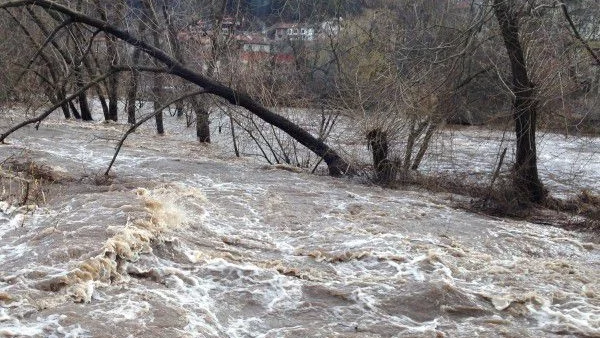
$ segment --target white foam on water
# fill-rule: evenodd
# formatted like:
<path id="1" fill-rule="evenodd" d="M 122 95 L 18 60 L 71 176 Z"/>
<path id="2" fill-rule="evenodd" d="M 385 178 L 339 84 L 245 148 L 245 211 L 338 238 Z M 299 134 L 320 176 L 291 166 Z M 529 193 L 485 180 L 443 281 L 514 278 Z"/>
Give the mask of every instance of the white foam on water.
<path id="1" fill-rule="evenodd" d="M 600 306 L 591 306 L 586 299 L 580 301 L 570 302 L 556 306 L 552 306 L 548 300 L 537 306 L 528 303 L 527 307 L 533 317 L 537 319 L 539 327 L 545 331 L 558 333 L 565 332 L 573 332 L 591 337 L 600 336 Z"/>
<path id="2" fill-rule="evenodd" d="M 7 337 L 41 337 L 56 338 L 60 337 L 71 338 L 90 337 L 87 331 L 83 329 L 78 324 L 66 327 L 61 326 L 59 322 L 67 316 L 55 314 L 45 318 L 39 317 L 36 319 L 36 323 L 29 323 L 25 324 L 15 319 L 8 321 L 0 322 L 2 325 L 0 328 L 0 336 Z"/>
<path id="3" fill-rule="evenodd" d="M 170 134 L 155 138 L 148 126 L 127 142 L 115 168 L 116 181 L 104 189 L 93 187 L 92 192 L 69 192 L 40 209 L 28 212 L 0 202 L 0 265 L 9 262 L 6 272 L 0 272 L 0 328 L 22 335 L 86 336 L 89 332 L 135 336 L 134 332 L 148 336 L 161 332 L 176 336 L 236 337 L 309 336 L 493 336 L 502 330 L 507 336 L 598 335 L 600 247 L 583 234 L 522 222 L 490 218 L 455 210 L 437 195 L 422 192 L 386 190 L 333 179 L 260 167 L 251 160 L 214 159 L 218 147 L 193 145 L 193 135 L 176 135 L 176 131 L 187 131 L 168 118 Z M 58 122 L 35 134 L 24 132 L 14 139 L 12 147 L 37 149 L 33 156 L 64 172 L 91 175 L 104 168 L 112 154 L 109 139 L 119 135 L 125 126 Z M 458 142 L 467 148 L 467 157 L 485 146 L 477 136 Z M 490 156 L 473 160 L 479 169 L 488 171 Z M 75 307 L 92 317 L 63 317 Z M 104 138 L 89 140 L 89 131 Z M 557 141 L 556 148 L 568 145 Z"/>
<path id="4" fill-rule="evenodd" d="M 114 307 L 108 310 L 104 309 L 100 309 L 89 312 L 89 315 L 92 317 L 100 316 L 105 317 L 109 317 L 117 325 L 121 322 L 126 321 L 130 321 L 135 320 L 141 317 L 146 317 L 151 316 L 150 312 L 151 306 L 148 302 L 136 300 L 126 299 L 124 304 L 118 303 L 113 305 Z"/>

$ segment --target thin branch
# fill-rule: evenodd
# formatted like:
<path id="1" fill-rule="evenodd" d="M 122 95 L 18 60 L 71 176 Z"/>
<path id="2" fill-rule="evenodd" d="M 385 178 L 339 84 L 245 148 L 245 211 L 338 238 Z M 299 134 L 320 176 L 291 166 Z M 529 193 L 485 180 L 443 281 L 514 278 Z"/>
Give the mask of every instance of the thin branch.
<path id="1" fill-rule="evenodd" d="M 273 112 L 246 94 L 196 72 L 186 67 L 168 55 L 164 51 L 141 40 L 130 33 L 120 29 L 105 21 L 96 19 L 52 1 L 44 0 L 15 0 L 0 4 L 1 9 L 33 5 L 60 12 L 70 17 L 75 21 L 101 29 L 105 32 L 133 46 L 141 49 L 147 54 L 167 66 L 170 74 L 180 77 L 203 88 L 209 93 L 222 97 L 234 105 L 243 107 L 264 121 L 282 130 L 319 156 L 323 157 L 329 168 L 331 176 L 340 176 L 352 172 L 351 166 L 326 144 L 307 131 L 286 118 Z"/>
<path id="2" fill-rule="evenodd" d="M 15 82 L 15 85 L 19 83 L 24 75 L 26 74 L 28 70 L 38 57 L 40 56 L 47 45 L 52 42 L 57 33 L 62 29 L 73 23 L 73 20 L 67 19 L 55 28 L 47 37 L 42 45 L 38 48 L 36 52 L 30 60 L 27 66 L 23 72 L 19 74 Z"/>
<path id="3" fill-rule="evenodd" d="M 10 135 L 16 131 L 30 124 L 38 123 L 39 128 L 39 123 L 49 116 L 53 112 L 64 104 L 74 99 L 93 86 L 116 73 L 124 71 L 129 71 L 133 68 L 130 66 L 120 66 L 112 68 L 109 72 L 96 78 L 80 88 L 78 91 L 68 96 L 59 102 L 53 105 L 43 113 L 31 119 L 22 122 L 12 127 L 4 133 L 0 135 L 0 143 L 4 143 L 4 140 Z M 145 67 L 136 67 L 141 70 L 152 72 L 166 72 L 165 69 Z"/>
<path id="4" fill-rule="evenodd" d="M 41 18 L 36 14 L 32 8 L 28 7 L 26 9 L 29 14 L 31 18 L 44 35 L 45 37 L 50 35 L 48 28 L 44 24 Z M 58 44 L 54 39 L 49 39 L 50 42 L 61 56 L 64 62 L 65 69 L 73 62 L 67 52 L 62 48 Z M 73 21 L 69 16 L 65 21 L 73 22 Z"/>
<path id="5" fill-rule="evenodd" d="M 454 89 L 455 91 L 460 89 L 465 86 L 469 84 L 469 83 L 480 75 L 484 74 L 490 71 L 494 68 L 493 66 L 489 66 L 489 67 L 483 69 L 471 75 L 459 83 Z"/>
<path id="6" fill-rule="evenodd" d="M 560 4 L 562 11 L 572 30 L 576 38 L 583 44 L 586 49 L 595 60 L 598 65 L 600 66 L 600 58 L 580 34 L 573 21 L 568 11 L 567 5 L 564 2 Z"/>
<path id="7" fill-rule="evenodd" d="M 152 113 L 147 115 L 131 126 L 125 133 L 122 137 L 117 145 L 115 152 L 111 161 L 104 175 L 108 176 L 111 169 L 119 153 L 121 148 L 128 136 L 136 130 L 140 126 L 170 106 L 180 101 L 184 100 L 188 98 L 202 94 L 207 93 L 207 91 L 202 89 L 187 93 L 172 100 L 166 103 L 162 106 L 157 109 Z"/>

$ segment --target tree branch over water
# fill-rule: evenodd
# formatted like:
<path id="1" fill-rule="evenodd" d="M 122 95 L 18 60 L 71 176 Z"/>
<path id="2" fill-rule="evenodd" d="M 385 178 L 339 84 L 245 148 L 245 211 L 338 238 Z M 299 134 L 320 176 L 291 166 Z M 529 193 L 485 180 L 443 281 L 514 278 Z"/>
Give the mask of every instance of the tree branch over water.
<path id="1" fill-rule="evenodd" d="M 178 102 L 186 99 L 192 97 L 202 94 L 207 92 L 204 90 L 197 90 L 178 97 L 166 103 L 162 106 L 157 109 L 152 113 L 147 115 L 138 121 L 129 128 L 122 137 L 116 147 L 115 152 L 111 161 L 104 175 L 108 176 L 111 169 L 119 153 L 121 148 L 128 136 L 136 130 L 140 126 L 170 106 Z"/>
<path id="2" fill-rule="evenodd" d="M 129 71 L 136 69 L 140 71 L 157 72 L 166 72 L 165 69 L 149 67 L 142 67 L 121 66 L 113 68 L 108 72 L 94 79 L 87 84 L 83 86 L 76 92 L 66 97 L 61 101 L 56 103 L 39 115 L 35 117 L 20 123 L 12 127 L 4 133 L 0 135 L 0 143 L 4 143 L 4 140 L 10 135 L 16 131 L 28 125 L 35 123 L 39 123 L 45 119 L 57 109 L 63 105 L 78 97 L 79 95 L 95 85 L 118 72 Z"/>
<path id="3" fill-rule="evenodd" d="M 17 0 L 4 2 L 0 5 L 1 9 L 29 6 L 35 6 L 62 13 L 75 22 L 82 23 L 96 28 L 142 50 L 151 57 L 164 64 L 168 69 L 168 73 L 179 77 L 200 86 L 208 93 L 213 94 L 225 99 L 234 105 L 243 107 L 261 119 L 285 132 L 297 141 L 324 159 L 328 166 L 330 175 L 335 176 L 340 176 L 352 171 L 348 163 L 326 144 L 305 130 L 286 118 L 271 111 L 246 94 L 206 77 L 187 68 L 162 50 L 143 41 L 131 33 L 127 32 L 108 22 L 94 18 L 70 8 L 51 1 L 43 0 Z"/>

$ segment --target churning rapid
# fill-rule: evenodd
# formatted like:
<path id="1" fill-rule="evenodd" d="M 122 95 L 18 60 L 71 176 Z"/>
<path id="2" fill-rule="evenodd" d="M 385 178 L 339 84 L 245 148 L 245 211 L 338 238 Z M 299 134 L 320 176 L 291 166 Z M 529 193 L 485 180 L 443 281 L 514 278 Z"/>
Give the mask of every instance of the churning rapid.
<path id="1" fill-rule="evenodd" d="M 0 336 L 71 337 L 337 337 L 527 337 L 600 336 L 600 246 L 588 235 L 540 225 L 473 214 L 452 208 L 447 196 L 418 191 L 387 190 L 342 179 L 335 179 L 263 165 L 249 159 L 235 159 L 222 154 L 217 145 L 205 146 L 177 135 L 155 136 L 149 131 L 137 133 L 126 143 L 109 180 L 97 178 L 109 163 L 115 141 L 125 126 L 99 123 L 47 122 L 37 131 L 32 128 L 15 133 L 0 149 L 0 159 L 27 159 L 50 170 L 56 182 L 47 187 L 46 204 L 18 206 L 0 202 Z"/>

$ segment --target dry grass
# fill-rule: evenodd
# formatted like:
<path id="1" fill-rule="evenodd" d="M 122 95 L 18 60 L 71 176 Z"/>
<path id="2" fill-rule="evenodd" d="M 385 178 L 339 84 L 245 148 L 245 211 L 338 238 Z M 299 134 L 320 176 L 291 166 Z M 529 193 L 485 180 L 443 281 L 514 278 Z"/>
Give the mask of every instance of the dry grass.
<path id="1" fill-rule="evenodd" d="M 52 168 L 28 159 L 24 159 L 18 160 L 10 158 L 0 164 L 0 199 L 14 205 L 41 204 L 45 204 L 49 187 L 53 184 L 68 179 L 63 173 L 52 169 Z"/>
<path id="2" fill-rule="evenodd" d="M 572 222 L 565 224 L 566 227 L 574 229 L 580 229 L 592 231 L 600 235 L 600 195 L 587 190 L 583 190 L 576 196 L 570 199 L 566 199 L 549 198 L 545 201 L 544 206 L 551 210 L 567 214 L 572 216 Z"/>

